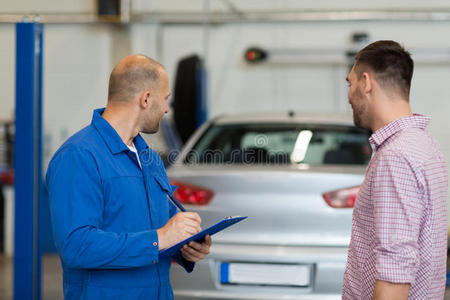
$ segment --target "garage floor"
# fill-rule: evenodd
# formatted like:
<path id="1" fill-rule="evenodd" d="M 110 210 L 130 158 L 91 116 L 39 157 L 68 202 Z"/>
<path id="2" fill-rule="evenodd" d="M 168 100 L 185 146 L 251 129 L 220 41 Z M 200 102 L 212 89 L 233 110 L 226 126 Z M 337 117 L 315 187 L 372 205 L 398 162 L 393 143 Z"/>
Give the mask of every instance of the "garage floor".
<path id="1" fill-rule="evenodd" d="M 58 300 L 63 299 L 62 288 L 62 284 L 61 267 L 58 255 L 44 255 L 42 265 L 43 274 L 42 279 L 43 290 L 42 297 L 43 300 Z M 13 284 L 12 276 L 13 272 L 13 262 L 12 258 L 6 257 L 0 254 L 0 300 L 12 300 L 13 298 L 12 284 Z"/>
<path id="2" fill-rule="evenodd" d="M 60 262 L 58 256 L 54 255 L 45 255 L 43 258 L 43 262 L 42 266 L 43 270 L 43 292 L 42 299 L 47 300 L 57 300 L 62 299 L 62 283 Z M 12 300 L 12 278 L 13 262 L 11 258 L 0 255 L 0 300 Z M 450 300 L 450 288 L 446 290 L 445 300 Z"/>

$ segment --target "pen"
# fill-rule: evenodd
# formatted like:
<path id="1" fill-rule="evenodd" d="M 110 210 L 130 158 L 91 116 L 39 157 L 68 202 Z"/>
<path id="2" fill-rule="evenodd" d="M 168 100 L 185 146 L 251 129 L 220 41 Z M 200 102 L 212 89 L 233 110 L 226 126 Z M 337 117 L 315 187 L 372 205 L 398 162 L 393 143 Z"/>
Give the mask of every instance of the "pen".
<path id="1" fill-rule="evenodd" d="M 168 194 L 167 193 L 168 197 L 173 204 L 177 207 L 178 207 L 179 210 L 183 212 L 186 212 L 186 210 L 179 201 L 175 199 L 176 198 L 171 195 L 172 194 Z"/>

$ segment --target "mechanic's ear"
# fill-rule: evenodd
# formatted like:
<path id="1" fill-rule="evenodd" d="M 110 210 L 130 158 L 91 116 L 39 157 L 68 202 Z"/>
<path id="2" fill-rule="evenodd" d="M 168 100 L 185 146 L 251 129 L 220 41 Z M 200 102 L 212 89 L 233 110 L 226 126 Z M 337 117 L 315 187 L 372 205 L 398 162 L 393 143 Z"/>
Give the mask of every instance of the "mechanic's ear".
<path id="1" fill-rule="evenodd" d="M 139 103 L 141 107 L 145 108 L 151 104 L 151 95 L 150 91 L 146 90 L 148 91 L 144 91 L 139 98 Z"/>

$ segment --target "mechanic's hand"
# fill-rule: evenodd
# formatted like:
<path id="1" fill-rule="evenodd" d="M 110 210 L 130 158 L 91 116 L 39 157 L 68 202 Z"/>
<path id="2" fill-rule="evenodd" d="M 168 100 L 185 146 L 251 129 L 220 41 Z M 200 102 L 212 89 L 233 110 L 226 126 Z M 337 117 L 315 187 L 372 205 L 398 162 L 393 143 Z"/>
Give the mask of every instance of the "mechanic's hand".
<path id="1" fill-rule="evenodd" d="M 159 250 L 165 249 L 201 231 L 201 218 L 197 213 L 193 212 L 179 212 L 174 216 L 161 228 L 157 230 L 157 232 L 159 243 Z"/>
<path id="2" fill-rule="evenodd" d="M 183 246 L 181 250 L 181 253 L 184 258 L 189 261 L 193 262 L 197 262 L 203 259 L 208 255 L 210 251 L 210 247 L 212 243 L 211 237 L 208 235 L 206 235 L 204 241 L 201 243 L 191 242 L 188 244 Z"/>

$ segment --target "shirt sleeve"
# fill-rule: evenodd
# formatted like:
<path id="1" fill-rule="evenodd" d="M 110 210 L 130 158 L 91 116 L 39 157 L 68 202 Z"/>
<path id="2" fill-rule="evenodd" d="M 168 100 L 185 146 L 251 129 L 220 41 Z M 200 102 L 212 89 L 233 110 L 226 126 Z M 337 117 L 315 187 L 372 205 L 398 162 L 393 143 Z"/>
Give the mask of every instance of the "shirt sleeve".
<path id="1" fill-rule="evenodd" d="M 193 271 L 195 264 L 196 263 L 187 260 L 183 258 L 180 251 L 179 251 L 171 257 L 176 262 L 186 270 L 186 272 L 190 273 Z M 178 212 L 176 207 L 175 206 L 175 205 L 170 202 L 170 217 L 172 217 Z M 172 186 L 172 187 L 173 192 L 176 188 L 176 186 Z"/>
<path id="2" fill-rule="evenodd" d="M 63 261 L 68 267 L 84 269 L 88 268 L 105 269 L 126 268 L 143 266 L 158 262 L 158 239 L 156 230 L 151 230 L 139 232 L 126 232 L 120 233 L 108 232 L 101 230 L 104 201 L 102 184 L 95 160 L 88 151 L 84 151 L 77 149 L 66 149 L 59 152 L 50 163 L 46 178 L 49 195 L 49 199 L 55 243 Z"/>
<path id="3" fill-rule="evenodd" d="M 423 197 L 423 188 L 418 177 L 420 175 L 404 157 L 398 154 L 392 153 L 380 159 L 373 175 L 374 179 L 371 184 L 371 192 L 374 208 L 374 214 L 376 270 L 376 279 L 394 283 L 412 283 L 418 270 L 419 260 L 419 250 L 418 241 L 424 207 Z"/>

